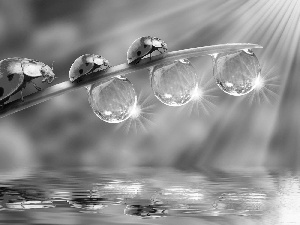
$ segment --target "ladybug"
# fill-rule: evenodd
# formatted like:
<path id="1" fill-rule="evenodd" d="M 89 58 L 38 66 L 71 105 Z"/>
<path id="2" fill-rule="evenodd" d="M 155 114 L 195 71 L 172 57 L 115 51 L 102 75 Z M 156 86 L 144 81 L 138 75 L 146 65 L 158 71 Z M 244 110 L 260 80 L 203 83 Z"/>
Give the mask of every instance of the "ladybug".
<path id="1" fill-rule="evenodd" d="M 32 83 L 35 88 L 39 91 L 41 90 L 32 80 L 42 76 L 43 78 L 42 82 L 48 81 L 46 82 L 49 84 L 54 80 L 55 76 L 53 72 L 53 68 L 51 68 L 43 63 L 32 59 L 15 57 L 13 58 L 8 58 L 0 61 L 0 105 L 3 106 L 6 101 L 8 101 L 11 96 L 21 91 L 21 99 L 23 102 L 23 95 L 22 90 L 26 88 L 27 83 Z"/>
<path id="2" fill-rule="evenodd" d="M 77 58 L 72 65 L 69 72 L 69 77 L 71 82 L 77 81 L 78 82 L 82 80 L 78 78 L 84 75 L 90 74 L 94 72 L 105 70 L 109 68 L 110 66 L 108 60 L 101 56 L 92 54 L 86 54 Z"/>
<path id="3" fill-rule="evenodd" d="M 167 52 L 167 46 L 165 42 L 158 38 L 149 36 L 145 36 L 147 37 L 141 37 L 135 40 L 129 48 L 127 54 L 128 65 L 129 64 L 137 64 L 139 63 L 141 59 L 145 58 L 146 56 L 150 56 L 150 61 L 151 59 L 151 54 L 156 51 L 157 51 L 161 54 Z"/>

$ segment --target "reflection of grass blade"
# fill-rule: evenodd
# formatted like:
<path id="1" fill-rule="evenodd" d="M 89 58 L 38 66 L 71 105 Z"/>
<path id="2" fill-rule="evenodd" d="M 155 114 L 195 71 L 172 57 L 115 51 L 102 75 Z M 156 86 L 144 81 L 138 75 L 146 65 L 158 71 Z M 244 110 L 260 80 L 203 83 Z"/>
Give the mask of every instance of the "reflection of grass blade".
<path id="1" fill-rule="evenodd" d="M 106 71 L 97 72 L 88 76 L 79 83 L 72 83 L 68 81 L 58 84 L 39 92 L 30 95 L 25 97 L 23 103 L 20 99 L 5 105 L 4 109 L 0 110 L 0 116 L 1 118 L 27 108 L 48 100 L 52 98 L 68 92 L 94 83 L 104 78 L 118 76 L 127 74 L 132 73 L 139 70 L 149 68 L 167 61 L 179 60 L 178 59 L 195 57 L 223 52 L 243 49 L 250 48 L 263 48 L 256 44 L 234 43 L 236 44 L 227 44 L 208 46 L 188 49 L 176 51 L 171 52 L 164 55 L 159 55 L 152 58 L 152 62 L 147 59 L 141 60 L 140 64 L 136 65 L 129 65 L 125 63 L 110 68 Z"/>

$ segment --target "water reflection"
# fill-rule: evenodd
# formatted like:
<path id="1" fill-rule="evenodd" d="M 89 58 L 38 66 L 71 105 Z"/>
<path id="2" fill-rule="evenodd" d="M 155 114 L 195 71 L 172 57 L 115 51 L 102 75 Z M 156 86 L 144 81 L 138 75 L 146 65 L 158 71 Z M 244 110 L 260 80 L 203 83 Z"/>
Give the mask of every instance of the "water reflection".
<path id="1" fill-rule="evenodd" d="M 5 186 L 0 188 L 0 197 L 2 209 L 3 208 L 15 210 L 33 209 L 42 208 L 50 208 L 54 207 L 53 202 L 48 198 L 46 194 L 43 190 L 39 189 L 35 186 L 30 186 L 23 184 L 17 184 L 17 185 L 10 187 L 5 187 Z"/>
<path id="2" fill-rule="evenodd" d="M 154 224 L 182 224 L 183 220 L 197 222 L 208 221 L 212 224 L 224 224 L 226 220 L 231 224 L 239 224 L 243 222 L 250 224 L 297 224 L 300 219 L 299 215 L 300 205 L 300 184 L 298 172 L 285 171 L 266 171 L 262 170 L 249 172 L 199 171 L 195 172 L 185 172 L 169 169 L 139 169 L 129 171 L 100 173 L 93 169 L 77 171 L 44 171 L 19 179 L 4 181 L 0 183 L 0 224 L 15 224 L 17 217 L 19 221 L 25 220 L 33 224 L 45 223 L 50 224 L 61 224 L 60 218 L 64 218 L 62 224 L 78 224 L 71 218 L 81 218 L 79 224 L 86 223 L 91 219 L 96 222 L 110 221 L 110 224 L 140 223 L 137 219 L 157 219 Z M 48 219 L 51 214 L 56 215 L 54 220 Z M 174 217 L 179 219 L 174 221 Z"/>
<path id="3" fill-rule="evenodd" d="M 263 215 L 264 210 L 266 209 L 265 202 L 266 204 L 266 194 L 262 193 L 244 192 L 239 193 L 235 192 L 231 192 L 233 193 L 223 193 L 219 196 L 218 200 L 214 203 L 214 207 L 221 213 L 226 214 L 247 215 Z"/>
<path id="4" fill-rule="evenodd" d="M 107 207 L 107 204 L 105 204 L 105 199 L 104 202 L 102 198 L 75 198 L 71 200 L 68 200 L 68 203 L 73 207 L 81 209 L 88 211 L 95 211 L 103 209 L 105 207 Z"/>
<path id="5" fill-rule="evenodd" d="M 144 218 L 157 218 L 162 217 L 167 215 L 167 209 L 163 207 L 160 208 L 160 207 L 153 205 L 149 205 L 145 206 L 141 205 L 127 205 L 124 211 L 124 214 L 132 216 L 138 216 Z"/>

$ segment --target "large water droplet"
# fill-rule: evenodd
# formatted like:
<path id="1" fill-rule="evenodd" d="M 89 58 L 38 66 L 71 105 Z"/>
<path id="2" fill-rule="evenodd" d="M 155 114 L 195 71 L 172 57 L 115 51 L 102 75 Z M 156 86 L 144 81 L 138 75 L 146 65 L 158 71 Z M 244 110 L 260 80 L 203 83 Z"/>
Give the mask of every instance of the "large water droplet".
<path id="1" fill-rule="evenodd" d="M 179 106 L 183 105 L 187 103 L 191 100 L 193 92 L 197 86 L 197 75 L 195 70 L 191 63 L 186 59 L 176 61 L 172 62 L 168 62 L 154 67 L 150 70 L 151 80 L 151 85 L 155 96 L 163 103 L 170 106 Z"/>
<path id="2" fill-rule="evenodd" d="M 230 52 L 213 55 L 213 71 L 217 84 L 224 92 L 235 96 L 239 96 L 244 95 L 250 92 L 254 89 L 256 81 L 259 75 L 261 70 L 259 62 L 257 58 L 254 53 L 250 50 L 242 50 L 235 52 Z"/>
<path id="3" fill-rule="evenodd" d="M 135 91 L 131 82 L 127 78 L 122 76 L 111 78 L 94 84 L 88 89 L 89 99 L 90 104 L 95 114 L 102 120 L 109 123 L 119 123 L 124 121 L 130 117 L 132 109 L 136 106 L 137 98 Z"/>

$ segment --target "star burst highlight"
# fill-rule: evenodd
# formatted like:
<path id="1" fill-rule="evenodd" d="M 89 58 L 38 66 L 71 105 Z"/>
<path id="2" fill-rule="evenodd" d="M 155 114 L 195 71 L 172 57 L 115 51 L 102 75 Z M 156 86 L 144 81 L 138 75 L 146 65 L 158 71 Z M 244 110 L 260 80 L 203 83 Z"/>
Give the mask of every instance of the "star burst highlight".
<path id="1" fill-rule="evenodd" d="M 258 103 L 259 104 L 266 102 L 266 103 L 271 104 L 278 100 L 279 96 L 280 88 L 280 79 L 278 71 L 275 66 L 271 67 L 265 65 L 262 67 L 262 71 L 260 75 L 253 81 L 254 83 L 254 90 L 247 95 L 249 99 L 250 104 Z"/>
<path id="2" fill-rule="evenodd" d="M 188 115 L 191 116 L 191 115 L 195 115 L 199 116 L 204 113 L 206 115 L 208 115 L 214 111 L 215 111 L 216 107 L 216 101 L 218 97 L 218 96 L 214 94 L 217 90 L 218 92 L 218 88 L 215 84 L 215 80 L 211 75 L 208 79 L 208 75 L 198 76 L 198 83 L 197 87 L 193 90 L 192 95 L 191 101 L 189 103 L 182 107 L 182 111 Z"/>
<path id="3" fill-rule="evenodd" d="M 122 130 L 126 132 L 124 133 L 132 133 L 137 134 L 141 132 L 143 133 L 147 133 L 149 127 L 153 127 L 155 124 L 153 120 L 154 113 L 155 109 L 155 104 L 150 94 L 146 97 L 145 95 L 141 94 L 138 97 L 137 103 L 131 110 L 130 117 L 125 121 L 117 125 L 117 130 Z"/>

